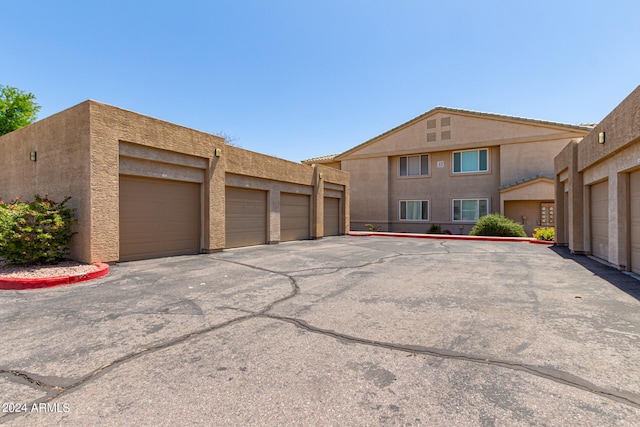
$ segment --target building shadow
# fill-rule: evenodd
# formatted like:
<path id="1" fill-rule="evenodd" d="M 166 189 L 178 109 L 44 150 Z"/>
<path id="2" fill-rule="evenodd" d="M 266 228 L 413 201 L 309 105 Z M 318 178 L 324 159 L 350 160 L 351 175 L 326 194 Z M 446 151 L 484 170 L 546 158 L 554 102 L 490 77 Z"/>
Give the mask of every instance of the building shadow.
<path id="1" fill-rule="evenodd" d="M 572 260 L 597 276 L 607 281 L 619 289 L 625 292 L 640 301 L 640 281 L 633 277 L 615 268 L 597 261 L 585 255 L 572 254 L 568 247 L 555 246 L 551 246 L 550 249 L 563 258 Z"/>

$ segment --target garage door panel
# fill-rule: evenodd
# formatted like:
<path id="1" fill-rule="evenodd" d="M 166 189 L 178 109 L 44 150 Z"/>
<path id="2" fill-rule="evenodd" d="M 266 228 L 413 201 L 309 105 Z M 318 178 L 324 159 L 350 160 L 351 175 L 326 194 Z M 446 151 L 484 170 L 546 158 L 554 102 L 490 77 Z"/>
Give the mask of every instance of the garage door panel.
<path id="1" fill-rule="evenodd" d="M 281 198 L 280 202 L 281 208 L 281 215 L 280 219 L 281 229 L 280 241 L 284 241 L 310 239 L 310 196 L 290 193 L 281 193 Z"/>
<path id="2" fill-rule="evenodd" d="M 120 176 L 120 260 L 124 261 L 187 254 L 195 254 L 200 252 L 200 184 L 195 183 L 127 176 Z"/>
<path id="3" fill-rule="evenodd" d="M 609 206 L 608 181 L 591 186 L 591 250 L 594 256 L 607 260 L 608 258 L 608 248 Z"/>
<path id="4" fill-rule="evenodd" d="M 631 253 L 631 269 L 635 274 L 640 274 L 640 171 L 630 173 L 630 231 Z"/>
<path id="5" fill-rule="evenodd" d="M 324 197 L 324 236 L 340 235 L 340 199 L 336 198 Z"/>
<path id="6" fill-rule="evenodd" d="M 225 211 L 226 233 L 226 247 L 230 248 L 263 244 L 266 243 L 266 237 L 267 233 L 266 226 L 267 204 L 266 191 L 242 188 L 226 187 Z"/>

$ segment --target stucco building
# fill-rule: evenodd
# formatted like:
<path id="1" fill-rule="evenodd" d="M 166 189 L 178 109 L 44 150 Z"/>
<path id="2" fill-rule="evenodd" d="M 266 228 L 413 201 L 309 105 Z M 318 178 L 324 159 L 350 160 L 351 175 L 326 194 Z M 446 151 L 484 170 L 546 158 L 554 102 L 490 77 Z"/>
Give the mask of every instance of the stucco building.
<path id="1" fill-rule="evenodd" d="M 0 137 L 0 198 L 11 200 L 17 196 L 29 199 L 36 193 L 60 200 L 71 195 L 70 206 L 77 209 L 77 234 L 71 241 L 71 258 L 84 262 L 110 262 L 215 251 L 227 248 L 343 234 L 349 231 L 349 178 L 347 173 L 321 165 L 311 166 L 291 162 L 226 145 L 222 138 L 93 101 L 88 101 L 28 126 Z"/>
<path id="2" fill-rule="evenodd" d="M 382 231 L 392 231 L 425 233 L 434 223 L 455 234 L 468 234 L 479 217 L 489 213 L 498 212 L 522 224 L 529 235 L 536 226 L 554 226 L 554 157 L 571 141 L 578 141 L 590 131 L 590 127 L 440 107 L 438 107 L 341 154 L 305 160 L 305 164 L 321 164 L 349 172 L 351 184 L 351 227 L 355 230 L 364 230 L 367 223 L 376 226 Z"/>
<path id="3" fill-rule="evenodd" d="M 556 232 L 556 243 L 568 246 L 575 253 L 590 254 L 603 260 L 618 268 L 640 274 L 640 87 L 638 87 L 580 142 L 567 145 L 555 159 L 555 179 L 558 222 Z"/>

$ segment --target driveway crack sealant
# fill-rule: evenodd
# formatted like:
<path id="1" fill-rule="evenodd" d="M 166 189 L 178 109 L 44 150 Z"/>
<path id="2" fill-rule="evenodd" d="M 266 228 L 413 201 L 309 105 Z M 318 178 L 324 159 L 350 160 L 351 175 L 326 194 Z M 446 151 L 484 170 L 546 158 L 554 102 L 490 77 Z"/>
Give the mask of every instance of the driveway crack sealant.
<path id="1" fill-rule="evenodd" d="M 407 344 L 397 344 L 357 337 L 313 326 L 301 319 L 276 315 L 268 314 L 276 305 L 296 297 L 301 291 L 293 274 L 325 268 L 305 270 L 287 273 L 216 257 L 218 261 L 230 263 L 286 277 L 289 281 L 292 289 L 289 294 L 273 301 L 261 310 L 208 327 L 191 332 L 157 345 L 139 349 L 99 367 L 70 385 L 64 386 L 55 386 L 36 379 L 35 375 L 17 370 L 0 370 L 0 376 L 19 384 L 28 384 L 46 393 L 44 397 L 35 400 L 28 405 L 50 402 L 66 394 L 79 390 L 83 386 L 105 374 L 114 368 L 136 358 L 177 345 L 195 337 L 222 329 L 232 325 L 256 318 L 265 318 L 290 323 L 301 329 L 351 343 L 382 348 L 414 355 L 421 355 L 481 364 L 523 372 L 566 385 L 640 409 L 640 395 L 625 391 L 609 389 L 600 387 L 572 374 L 551 368 L 530 365 L 471 355 L 443 349 Z M 394 258 L 412 255 L 406 254 L 396 254 L 361 265 L 345 267 L 330 267 L 336 271 L 354 268 L 360 268 L 370 265 L 382 263 Z M 21 413 L 14 413 L 0 417 L 0 424 L 21 415 Z"/>

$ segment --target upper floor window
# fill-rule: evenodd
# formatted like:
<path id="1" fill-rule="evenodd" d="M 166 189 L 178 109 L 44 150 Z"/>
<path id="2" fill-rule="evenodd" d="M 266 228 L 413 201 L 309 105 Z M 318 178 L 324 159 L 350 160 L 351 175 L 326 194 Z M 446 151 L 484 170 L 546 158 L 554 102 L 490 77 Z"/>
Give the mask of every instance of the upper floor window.
<path id="1" fill-rule="evenodd" d="M 461 173 L 484 172 L 488 171 L 489 162 L 488 159 L 488 149 L 484 148 L 484 149 L 461 151 L 453 152 L 453 173 Z"/>
<path id="2" fill-rule="evenodd" d="M 429 174 L 429 155 L 416 155 L 414 156 L 403 156 L 399 158 L 399 169 L 401 177 L 414 176 L 424 176 Z"/>

